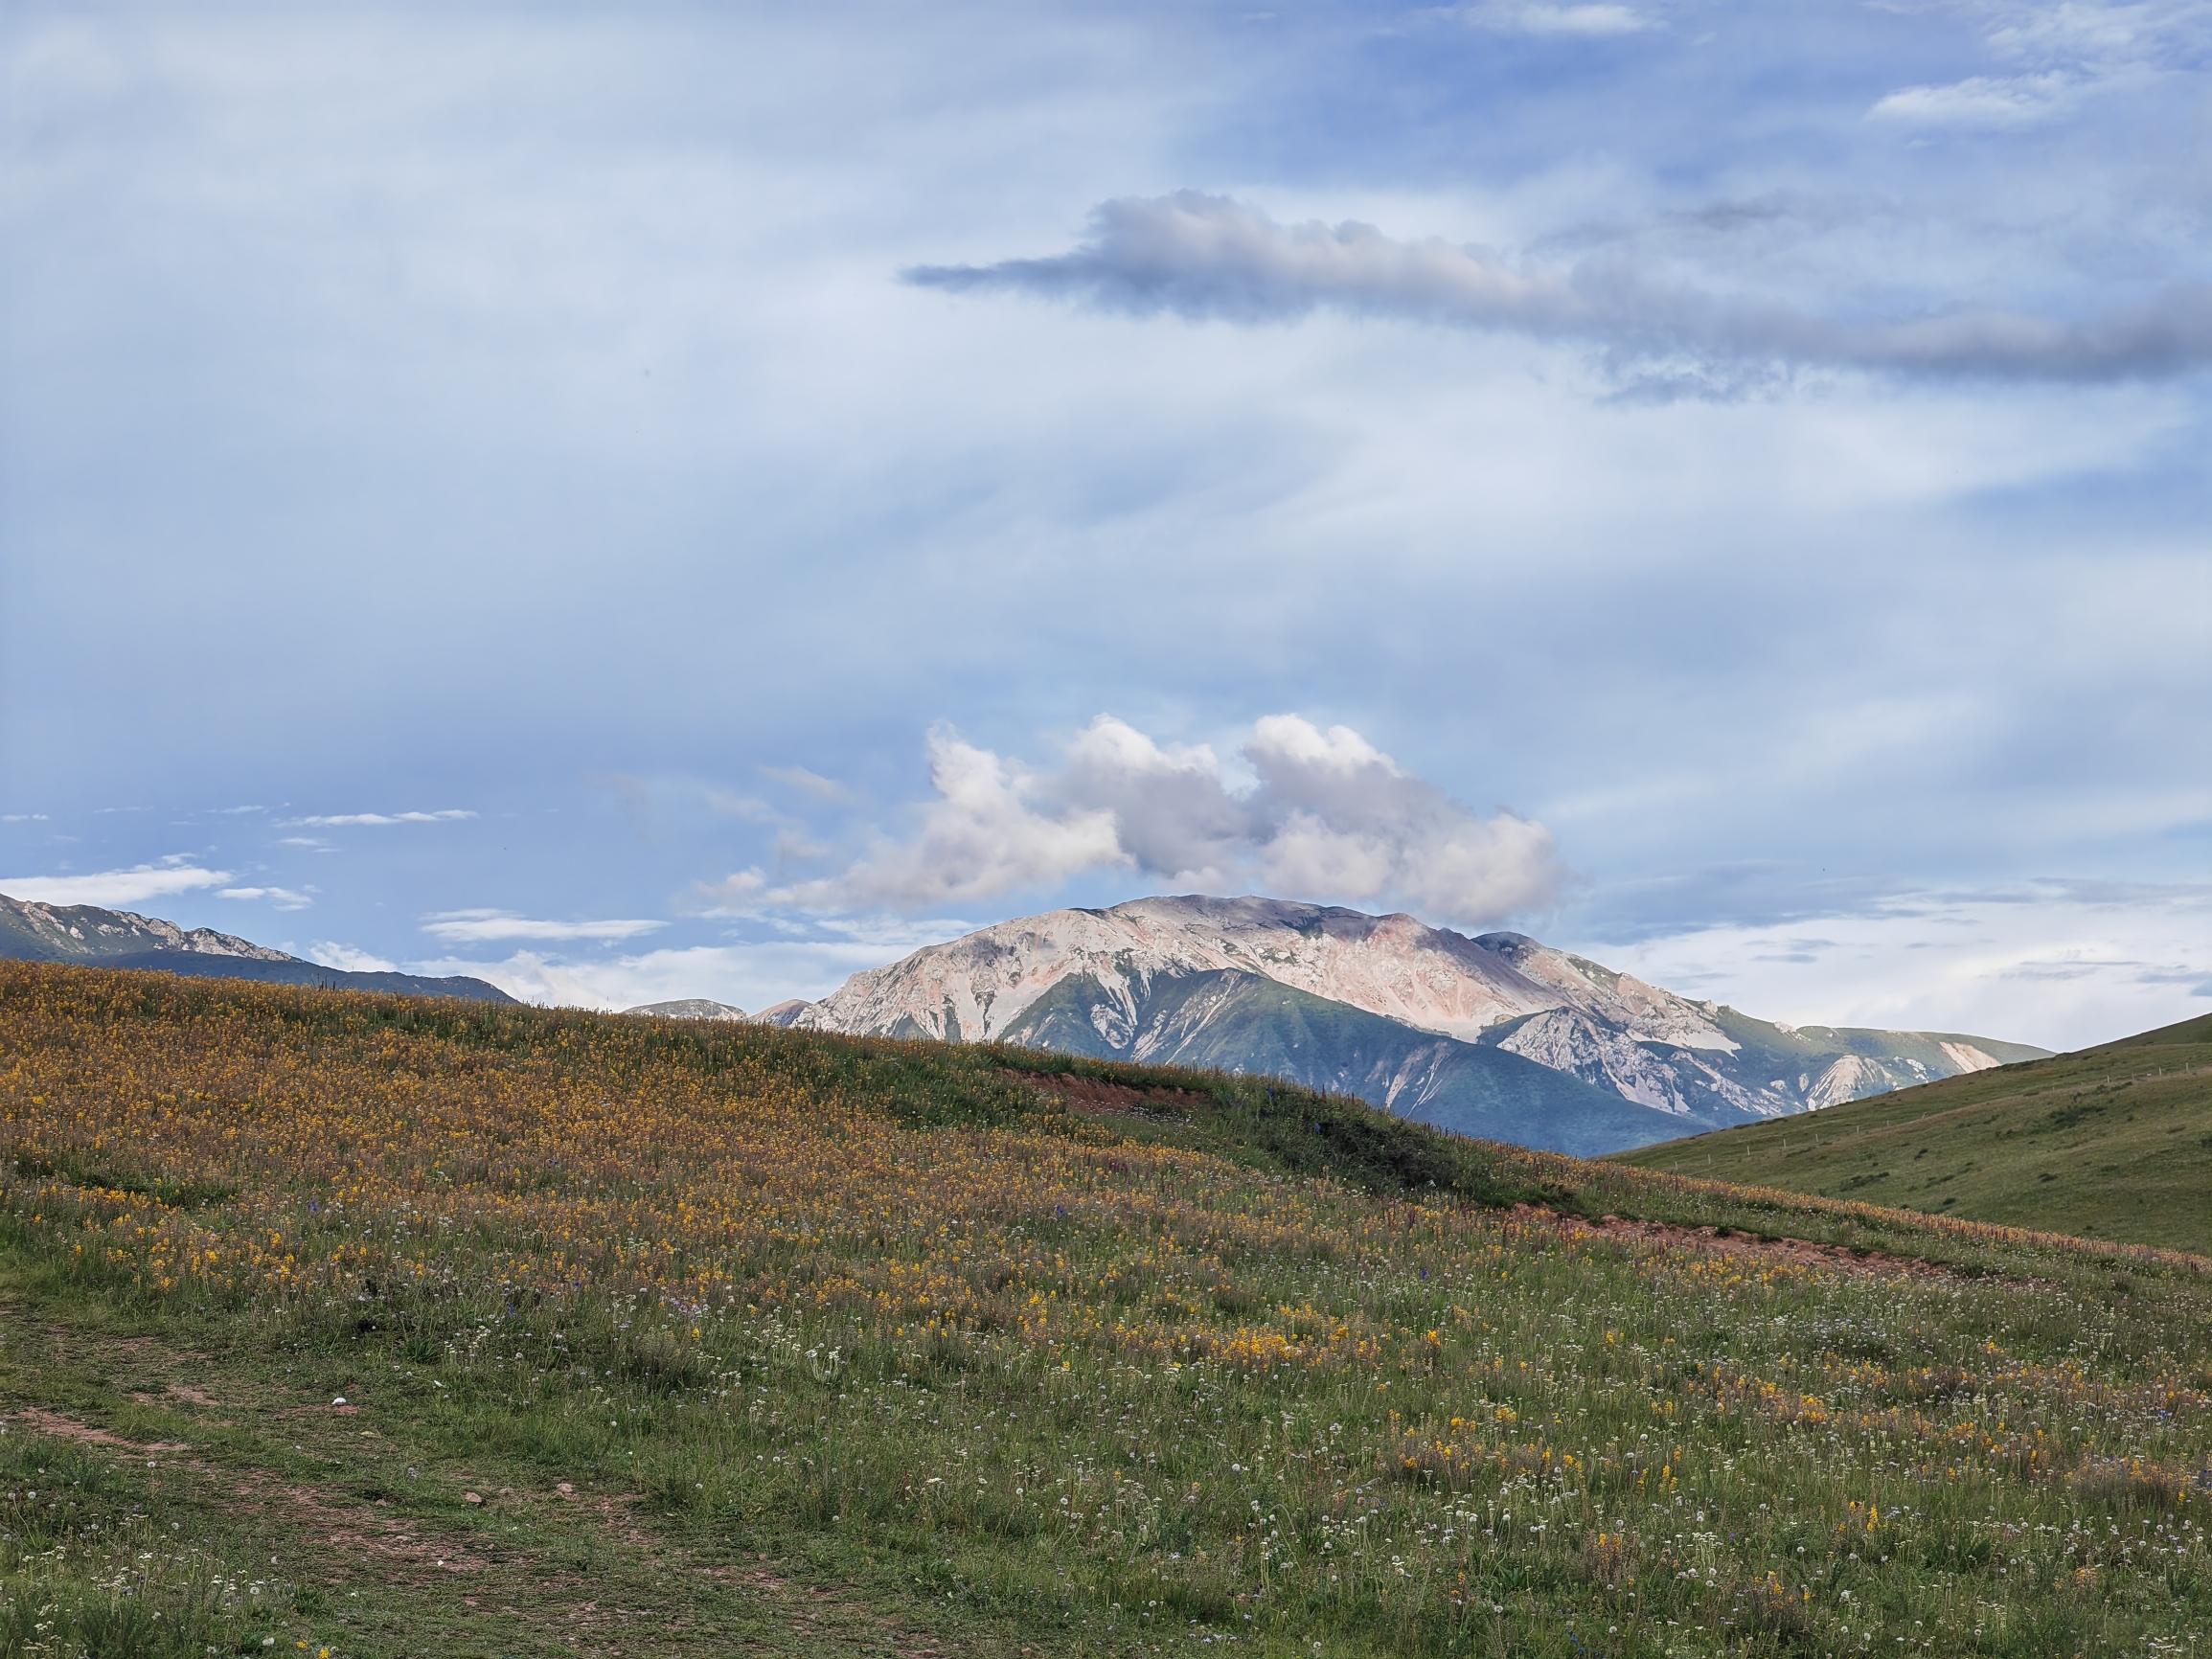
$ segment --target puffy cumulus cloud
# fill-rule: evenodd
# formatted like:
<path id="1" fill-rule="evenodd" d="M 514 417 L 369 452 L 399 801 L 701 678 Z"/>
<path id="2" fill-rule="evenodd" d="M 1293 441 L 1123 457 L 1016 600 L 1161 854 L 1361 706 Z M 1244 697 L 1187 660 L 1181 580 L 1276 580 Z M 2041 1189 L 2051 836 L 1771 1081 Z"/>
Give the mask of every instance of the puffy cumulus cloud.
<path id="1" fill-rule="evenodd" d="M 1190 884 L 1210 885 L 1228 881 L 1252 839 L 1255 820 L 1251 807 L 1224 791 L 1220 763 L 1210 745 L 1161 745 L 1121 720 L 1102 714 L 1069 745 L 1067 768 L 1054 787 L 1061 799 L 1111 815 L 1114 844 L 1127 860 L 1144 872 Z"/>
<path id="2" fill-rule="evenodd" d="M 940 730 L 931 737 L 932 777 L 940 798 L 923 809 L 921 833 L 909 842 L 880 841 L 840 876 L 761 893 L 756 872 L 741 878 L 765 901 L 830 913 L 878 907 L 913 912 L 949 901 L 1048 889 L 1089 870 L 1128 869 L 1180 886 L 1262 888 L 1290 898 L 1405 904 L 1440 920 L 1481 925 L 1549 902 L 1562 874 L 1553 840 L 1543 826 L 1505 813 L 1485 821 L 1343 725 L 1323 731 L 1296 715 L 1261 718 L 1241 751 L 1258 782 L 1243 790 L 1231 788 L 1210 746 L 1161 745 L 1122 720 L 1103 714 L 1070 742 L 1061 770 L 1033 771 Z"/>
<path id="3" fill-rule="evenodd" d="M 1439 239 L 1397 240 L 1359 221 L 1282 225 L 1253 206 L 1226 197 L 1184 191 L 1165 197 L 1110 200 L 1093 211 L 1091 239 L 1067 254 L 982 265 L 917 266 L 901 273 L 908 284 L 954 291 L 1015 291 L 1128 313 L 1257 323 L 1291 321 L 1323 307 L 1368 316 L 1589 342 L 1606 350 L 1617 369 L 1643 371 L 1655 364 L 1849 368 L 1920 375 L 2087 381 L 2175 375 L 2212 365 L 2212 284 L 2178 283 L 2150 299 L 2084 320 L 2062 320 L 1988 307 L 1963 307 L 1883 321 L 1836 321 L 1750 297 L 1727 297 L 1650 280 L 1618 255 L 1553 268 Z"/>
<path id="4" fill-rule="evenodd" d="M 939 798 L 923 810 L 920 835 L 910 843 L 879 839 L 859 861 L 838 876 L 772 890 L 768 901 L 812 910 L 852 911 L 880 907 L 908 912 L 1020 890 L 1051 888 L 1077 873 L 1131 861 L 1119 844 L 1111 812 L 1089 806 L 1041 806 L 1051 781 L 964 741 L 948 729 L 939 728 L 929 736 L 931 781 Z"/>
<path id="5" fill-rule="evenodd" d="M 1553 837 L 1541 825 L 1505 812 L 1484 821 L 1454 802 L 1438 786 L 1406 772 L 1352 729 L 1337 725 L 1325 733 L 1294 716 L 1272 716 L 1260 720 L 1243 752 L 1263 782 L 1253 800 L 1264 827 L 1254 848 L 1263 881 L 1286 896 L 1396 901 L 1441 920 L 1480 925 L 1542 904 L 1554 895 L 1561 872 Z"/>
<path id="6" fill-rule="evenodd" d="M 80 905 L 112 908 L 218 885 L 233 879 L 229 872 L 208 870 L 174 857 L 157 863 L 98 873 L 51 876 L 0 877 L 0 894 L 22 901 L 64 906 Z"/>

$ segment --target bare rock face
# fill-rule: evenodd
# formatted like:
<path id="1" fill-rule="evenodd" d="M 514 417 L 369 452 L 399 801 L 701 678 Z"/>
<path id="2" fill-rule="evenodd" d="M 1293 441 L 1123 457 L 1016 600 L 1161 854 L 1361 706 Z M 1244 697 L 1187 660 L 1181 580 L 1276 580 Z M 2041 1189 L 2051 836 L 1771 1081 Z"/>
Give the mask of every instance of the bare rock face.
<path id="1" fill-rule="evenodd" d="M 683 1019 L 747 1020 L 752 1018 L 741 1008 L 703 998 L 689 998 L 642 1005 L 623 1011 L 627 1013 Z"/>
<path id="2" fill-rule="evenodd" d="M 51 905 L 0 895 L 0 959 L 68 964 L 100 968 L 153 970 L 177 974 L 507 1003 L 514 999 L 488 982 L 466 976 L 420 976 L 392 971 L 352 971 L 330 967 L 210 928 L 184 929 L 166 920 L 86 905 Z"/>
<path id="3" fill-rule="evenodd" d="M 1513 932 L 1470 937 L 1414 920 L 1261 898 L 1147 898 L 1102 910 L 1058 910 L 995 925 L 857 975 L 817 1004 L 786 1004 L 763 1017 L 808 1029 L 972 1042 L 1067 1027 L 1027 1018 L 1062 983 L 1081 986 L 1087 1024 L 1109 1047 L 1138 1058 L 1148 1040 L 1140 1008 L 1158 1008 L 1154 982 L 1223 973 L 1253 974 L 1424 1033 L 1502 1049 L 1665 1115 L 1704 1122 L 1716 1111 L 1760 1117 L 1800 1111 L 2044 1052 L 1956 1034 L 1784 1027 L 1679 995 Z"/>
<path id="4" fill-rule="evenodd" d="M 1002 923 L 859 975 L 800 1015 L 796 1023 L 829 1030 L 922 1034 L 961 1041 L 995 1038 L 1063 977 L 1088 975 L 1110 987 L 1143 988 L 1157 974 L 1247 971 L 1427 1031 L 1469 1039 L 1506 1019 L 1559 1005 L 1561 997 L 1479 943 L 1402 915 L 1378 918 L 1355 911 L 1267 899 L 1194 898 L 1138 899 L 1107 910 L 1062 910 Z"/>
<path id="5" fill-rule="evenodd" d="M 209 928 L 186 930 L 169 920 L 85 905 L 55 906 L 0 896 L 0 941 L 13 958 L 98 964 L 103 960 L 168 951 L 285 964 L 300 959 Z"/>

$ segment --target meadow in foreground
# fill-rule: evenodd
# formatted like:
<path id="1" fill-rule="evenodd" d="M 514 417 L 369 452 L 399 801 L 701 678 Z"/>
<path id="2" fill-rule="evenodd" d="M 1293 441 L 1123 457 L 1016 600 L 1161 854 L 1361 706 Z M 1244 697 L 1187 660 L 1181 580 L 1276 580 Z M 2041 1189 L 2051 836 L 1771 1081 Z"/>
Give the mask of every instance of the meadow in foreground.
<path id="1" fill-rule="evenodd" d="M 311 1653 L 1061 1650 L 1576 1654 L 2186 1652 L 2202 1646 L 2212 1596 L 2212 1264 L 1452 1144 L 1347 1102 L 1235 1079 L 1156 1075 L 1029 1056 L 9 965 L 0 968 L 0 1188 L 5 1203 L 0 1652 L 308 1650 Z M 1606 1227 L 1600 1211 L 1708 1226 Z M 1742 1229 L 1828 1241 L 1828 1251 L 1772 1245 Z"/>

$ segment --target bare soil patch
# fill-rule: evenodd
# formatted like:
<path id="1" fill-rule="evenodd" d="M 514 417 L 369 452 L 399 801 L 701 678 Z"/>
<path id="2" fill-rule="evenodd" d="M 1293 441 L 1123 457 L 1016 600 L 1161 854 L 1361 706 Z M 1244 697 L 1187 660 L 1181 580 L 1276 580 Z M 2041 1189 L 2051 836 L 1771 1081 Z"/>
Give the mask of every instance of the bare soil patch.
<path id="1" fill-rule="evenodd" d="M 136 1453 L 176 1453 L 191 1449 L 187 1443 L 164 1442 L 144 1443 L 131 1441 L 96 1426 L 80 1423 L 57 1414 L 34 1407 L 16 1407 L 11 1415 L 15 1421 L 48 1435 L 82 1443 L 118 1448 Z"/>
<path id="2" fill-rule="evenodd" d="M 1173 1117 L 1181 1121 L 1200 1097 L 1188 1091 L 1159 1086 L 1143 1089 L 1071 1074 L 1048 1076 L 1000 1068 L 1001 1075 L 1042 1093 L 1059 1097 L 1072 1110 L 1089 1116 Z"/>

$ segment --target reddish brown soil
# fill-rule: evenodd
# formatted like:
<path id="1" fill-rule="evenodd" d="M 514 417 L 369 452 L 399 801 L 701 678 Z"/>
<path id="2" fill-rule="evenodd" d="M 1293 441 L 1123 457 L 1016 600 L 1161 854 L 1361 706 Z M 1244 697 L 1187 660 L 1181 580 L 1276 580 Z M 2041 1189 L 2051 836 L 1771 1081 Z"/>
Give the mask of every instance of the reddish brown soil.
<path id="1" fill-rule="evenodd" d="M 134 1443 L 103 1429 L 77 1422 L 62 1416 L 34 1407 L 18 1407 L 11 1415 L 14 1420 L 51 1436 L 85 1443 L 121 1448 L 137 1453 L 173 1453 L 191 1449 L 185 1443 L 162 1442 L 148 1443 Z"/>
<path id="2" fill-rule="evenodd" d="M 1201 1098 L 1190 1092 L 1159 1086 L 1144 1089 L 1069 1074 L 1045 1076 L 1001 1068 L 1001 1075 L 1045 1094 L 1060 1097 L 1071 1110 L 1090 1116 L 1180 1116 Z"/>

